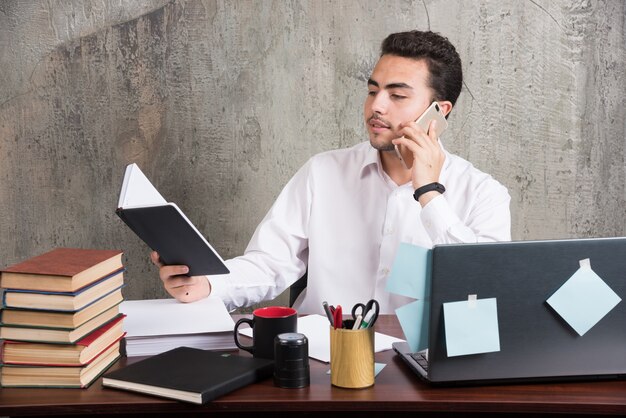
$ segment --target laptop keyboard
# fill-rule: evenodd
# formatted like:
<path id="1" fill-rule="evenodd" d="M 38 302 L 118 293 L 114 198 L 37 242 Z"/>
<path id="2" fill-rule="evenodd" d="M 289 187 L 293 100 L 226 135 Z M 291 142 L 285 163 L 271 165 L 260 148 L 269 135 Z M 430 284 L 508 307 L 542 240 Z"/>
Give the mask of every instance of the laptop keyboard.
<path id="1" fill-rule="evenodd" d="M 427 357 L 426 357 L 424 352 L 418 352 L 416 353 L 411 353 L 410 356 L 426 371 L 428 371 L 428 362 Z"/>

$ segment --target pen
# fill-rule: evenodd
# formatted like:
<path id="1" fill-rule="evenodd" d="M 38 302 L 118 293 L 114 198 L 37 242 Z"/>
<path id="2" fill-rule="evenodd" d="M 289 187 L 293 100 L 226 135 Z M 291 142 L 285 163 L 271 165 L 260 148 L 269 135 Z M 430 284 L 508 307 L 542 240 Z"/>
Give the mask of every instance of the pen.
<path id="1" fill-rule="evenodd" d="M 362 320 L 363 319 L 361 314 L 358 314 L 355 320 L 352 330 L 358 330 L 361 324 Z"/>
<path id="2" fill-rule="evenodd" d="M 374 314 L 375 313 L 373 309 L 369 311 L 368 311 L 366 315 L 363 319 L 361 323 L 361 328 L 366 328 L 370 326 L 370 323 Z"/>
<path id="3" fill-rule="evenodd" d="M 335 309 L 333 314 L 334 320 L 333 319 L 334 329 L 340 328 L 343 328 L 342 309 L 341 305 L 337 305 Z"/>
<path id="4" fill-rule="evenodd" d="M 327 317 L 330 322 L 331 326 L 333 326 L 334 325 L 333 316 L 328 304 L 327 301 L 323 301 L 323 308 Z"/>

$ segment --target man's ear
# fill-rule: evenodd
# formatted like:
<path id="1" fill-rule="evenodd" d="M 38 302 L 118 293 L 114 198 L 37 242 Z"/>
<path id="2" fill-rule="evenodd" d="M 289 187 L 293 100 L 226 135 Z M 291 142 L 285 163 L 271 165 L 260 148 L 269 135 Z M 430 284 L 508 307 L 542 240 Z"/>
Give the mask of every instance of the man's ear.
<path id="1" fill-rule="evenodd" d="M 452 109 L 453 106 L 451 102 L 449 101 L 440 101 L 436 102 L 438 103 L 440 107 L 443 114 L 447 117 L 447 116 Z"/>

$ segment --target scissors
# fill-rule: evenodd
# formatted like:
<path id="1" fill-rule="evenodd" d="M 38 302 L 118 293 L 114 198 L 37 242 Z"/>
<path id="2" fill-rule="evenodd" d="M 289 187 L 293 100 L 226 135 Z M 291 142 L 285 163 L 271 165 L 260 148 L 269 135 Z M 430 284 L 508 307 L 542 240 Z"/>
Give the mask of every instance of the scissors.
<path id="1" fill-rule="evenodd" d="M 368 327 L 369 326 L 372 326 L 378 317 L 380 308 L 377 300 L 371 298 L 366 304 L 358 303 L 353 307 L 351 313 L 356 322 L 357 316 L 361 315 L 362 319 L 365 319 L 368 312 L 372 312 Z"/>
<path id="2" fill-rule="evenodd" d="M 337 305 L 337 307 L 333 309 L 331 309 L 333 317 L 333 321 L 334 329 L 341 328 L 343 328 L 343 318 L 342 309 L 341 305 Z"/>

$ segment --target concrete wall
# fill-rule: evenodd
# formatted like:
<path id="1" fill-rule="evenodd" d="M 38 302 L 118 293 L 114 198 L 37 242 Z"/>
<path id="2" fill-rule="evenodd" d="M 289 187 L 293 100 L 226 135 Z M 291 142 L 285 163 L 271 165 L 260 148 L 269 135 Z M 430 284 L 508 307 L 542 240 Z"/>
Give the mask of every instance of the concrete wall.
<path id="1" fill-rule="evenodd" d="M 240 1 L 2 0 L 0 4 L 0 259 L 4 266 L 59 246 L 123 248 L 128 269 L 125 296 L 131 299 L 165 296 L 146 248 L 114 214 L 125 165 L 136 161 L 165 197 L 178 204 L 225 258 L 238 255 L 285 182 L 313 153 L 348 146 L 367 139 L 361 116 L 367 78 L 376 60 L 380 43 L 388 33 L 418 28 L 441 32 L 455 44 L 462 57 L 466 83 L 443 140 L 448 149 L 468 159 L 506 185 L 512 195 L 513 239 L 529 239 L 626 235 L 625 175 L 626 1 L 579 1 L 554 0 L 432 1 Z"/>

